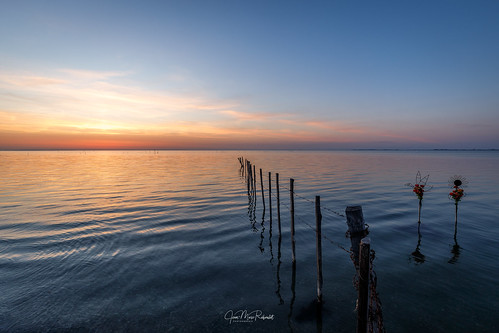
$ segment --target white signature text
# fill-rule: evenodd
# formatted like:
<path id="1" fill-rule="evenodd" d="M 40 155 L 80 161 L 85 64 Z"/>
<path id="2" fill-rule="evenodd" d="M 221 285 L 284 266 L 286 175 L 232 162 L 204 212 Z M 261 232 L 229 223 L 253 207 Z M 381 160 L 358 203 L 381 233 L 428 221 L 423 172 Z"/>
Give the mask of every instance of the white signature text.
<path id="1" fill-rule="evenodd" d="M 230 310 L 225 313 L 224 318 L 226 320 L 231 324 L 234 323 L 246 323 L 255 322 L 259 320 L 265 321 L 266 320 L 274 320 L 274 314 L 267 315 L 263 314 L 263 311 L 259 310 L 250 311 L 246 310 L 239 310 L 234 312 L 233 310 Z"/>

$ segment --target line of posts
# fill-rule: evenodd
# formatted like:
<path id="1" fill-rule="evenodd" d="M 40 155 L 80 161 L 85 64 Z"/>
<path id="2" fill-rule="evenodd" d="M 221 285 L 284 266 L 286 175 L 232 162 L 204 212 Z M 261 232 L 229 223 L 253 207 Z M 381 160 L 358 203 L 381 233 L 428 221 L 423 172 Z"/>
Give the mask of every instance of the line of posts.
<path id="1" fill-rule="evenodd" d="M 345 211 L 352 248 L 354 263 L 359 279 L 357 317 L 357 333 L 365 333 L 368 329 L 369 291 L 370 269 L 370 238 L 368 238 L 361 206 L 348 206 Z M 317 282 L 317 304 L 321 305 L 323 301 L 322 242 L 322 216 L 321 211 L 320 196 L 315 196 L 316 244 Z M 292 259 L 292 264 L 296 266 L 295 219 L 294 188 L 294 179 L 290 178 L 289 190 L 290 194 L 290 224 Z M 238 159 L 241 165 L 241 172 L 247 181 L 248 193 L 256 188 L 255 167 L 249 160 L 239 157 Z M 276 174 L 277 213 L 279 238 L 281 235 L 279 173 Z M 271 172 L 268 172 L 269 186 L 268 190 L 269 194 L 269 204 L 270 216 L 272 216 L 272 193 Z M 263 208 L 265 211 L 265 199 L 263 181 L 263 169 L 259 169 Z"/>

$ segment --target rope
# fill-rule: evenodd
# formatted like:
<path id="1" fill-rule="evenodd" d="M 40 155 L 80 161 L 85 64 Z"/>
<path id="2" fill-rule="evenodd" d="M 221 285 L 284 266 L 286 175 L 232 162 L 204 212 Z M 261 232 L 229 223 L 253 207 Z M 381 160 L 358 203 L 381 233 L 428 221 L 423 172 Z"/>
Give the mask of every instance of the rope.
<path id="1" fill-rule="evenodd" d="M 350 256 L 354 253 L 352 251 L 345 249 L 345 247 L 338 243 L 334 241 L 325 235 L 322 235 L 322 238 L 328 241 L 335 246 L 349 254 Z M 336 211 L 325 206 L 321 205 L 321 209 L 329 212 L 339 217 L 347 218 L 344 215 Z M 315 201 L 313 201 L 299 194 L 292 190 L 293 195 L 298 198 L 302 199 L 311 204 L 315 205 Z M 317 230 L 307 222 L 295 215 L 295 219 L 306 225 L 315 232 L 317 232 Z M 245 180 L 243 174 L 243 166 L 241 166 L 240 174 L 242 182 L 246 183 L 248 179 Z M 289 211 L 291 210 L 289 206 L 279 200 L 279 204 L 285 206 Z M 292 191 L 287 187 L 281 184 L 278 186 L 287 190 L 288 191 Z M 265 181 L 261 186 L 268 192 L 269 188 L 265 185 Z M 272 190 L 271 195 L 277 200 L 277 194 Z M 270 180 L 275 183 L 275 178 Z M 250 166 L 252 165 L 250 162 Z"/>
<path id="2" fill-rule="evenodd" d="M 325 235 L 323 233 L 322 238 L 328 241 L 335 246 L 349 254 L 350 256 L 354 253 L 352 251 L 348 250 L 343 246 L 339 243 L 334 241 Z M 316 234 L 317 232 L 316 228 L 312 226 L 307 222 L 298 216 L 295 215 L 295 219 L 300 222 L 312 229 Z M 297 195 L 293 190 L 293 194 L 305 200 L 310 203 L 315 205 L 315 202 L 308 199 L 299 195 Z M 321 209 L 325 209 L 339 216 L 345 217 L 345 216 L 336 212 L 326 208 L 321 205 Z M 291 211 L 291 209 L 286 203 L 280 202 L 280 206 L 281 205 L 285 206 L 288 210 L 289 211 Z M 272 192 L 271 191 L 271 195 L 275 197 L 277 200 L 277 195 Z M 263 186 L 268 192 L 268 188 L 264 185 Z M 287 187 L 282 186 L 285 188 Z"/>
<path id="3" fill-rule="evenodd" d="M 322 205 L 321 206 L 321 210 L 323 209 L 337 216 L 341 217 L 346 218 L 346 216 L 334 210 L 329 208 Z M 303 196 L 294 191 L 291 193 L 293 193 L 295 197 L 299 198 L 308 202 L 311 204 L 315 205 L 315 201 L 314 201 Z M 288 191 L 292 191 L 287 187 L 285 186 L 280 184 L 279 187 L 281 187 L 287 190 Z M 264 189 L 268 190 L 268 186 L 267 188 L 265 184 L 263 184 Z M 272 191 L 272 195 L 276 197 L 274 193 Z"/>

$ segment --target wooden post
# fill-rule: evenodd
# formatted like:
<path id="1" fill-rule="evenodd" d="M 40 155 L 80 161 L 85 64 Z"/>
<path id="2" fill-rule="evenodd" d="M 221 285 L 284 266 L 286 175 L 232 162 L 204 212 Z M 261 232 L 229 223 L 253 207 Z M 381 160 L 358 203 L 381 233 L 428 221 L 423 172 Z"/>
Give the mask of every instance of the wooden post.
<path id="1" fill-rule="evenodd" d="M 322 248 L 321 241 L 322 237 L 321 232 L 321 224 L 322 218 L 320 206 L 320 196 L 315 196 L 315 205 L 316 227 L 316 245 L 317 267 L 317 302 L 322 304 L 322 288 L 323 284 L 322 265 Z"/>
<path id="2" fill-rule="evenodd" d="M 292 255 L 292 263 L 296 262 L 295 249 L 295 237 L 294 212 L 294 179 L 290 178 L 290 203 L 291 225 L 291 235 Z"/>
<path id="3" fill-rule="evenodd" d="M 255 194 L 256 196 L 256 182 L 257 180 L 255 165 L 253 165 L 253 170 L 252 174 L 254 175 L 254 180 L 253 178 L 254 184 L 253 183 Z"/>
<path id="4" fill-rule="evenodd" d="M 253 183 L 253 178 L 252 165 L 250 161 L 248 164 L 249 171 L 248 169 L 249 173 L 249 178 L 250 186 L 252 189 Z"/>
<path id="5" fill-rule="evenodd" d="M 366 333 L 368 328 L 368 315 L 369 293 L 370 262 L 370 239 L 367 237 L 361 240 L 360 247 L 359 280 L 358 303 L 358 309 L 357 316 L 358 320 L 357 327 L 357 333 Z"/>
<path id="6" fill-rule="evenodd" d="M 359 264 L 359 245 L 362 238 L 366 236 L 365 225 L 361 206 L 348 206 L 345 211 L 347 220 L 348 229 L 350 236 L 352 248 L 351 248 L 354 254 L 354 263 L 357 268 Z"/>
<path id="7" fill-rule="evenodd" d="M 263 185 L 263 181 L 262 170 L 260 167 L 260 177 L 261 189 L 262 197 L 263 207 L 265 211 L 265 199 Z"/>
<path id="8" fill-rule="evenodd" d="M 247 186 L 248 195 L 250 192 L 250 179 L 251 175 L 250 177 L 251 171 L 250 163 L 248 160 L 246 163 L 246 169 L 248 170 L 246 178 Z"/>
<path id="9" fill-rule="evenodd" d="M 249 172 L 248 182 L 249 186 L 248 188 L 252 188 L 253 186 L 253 176 L 252 169 L 251 165 L 252 166 L 251 162 L 248 162 Z"/>
<path id="10" fill-rule="evenodd" d="M 271 182 L 271 172 L 268 173 L 269 185 L 269 210 L 270 222 L 272 222 L 272 202 L 271 187 L 272 189 Z"/>
<path id="11" fill-rule="evenodd" d="M 281 229 L 280 210 L 280 199 L 279 180 L 279 173 L 276 173 L 276 181 L 277 199 L 277 211 L 278 225 L 279 235 L 281 235 Z"/>

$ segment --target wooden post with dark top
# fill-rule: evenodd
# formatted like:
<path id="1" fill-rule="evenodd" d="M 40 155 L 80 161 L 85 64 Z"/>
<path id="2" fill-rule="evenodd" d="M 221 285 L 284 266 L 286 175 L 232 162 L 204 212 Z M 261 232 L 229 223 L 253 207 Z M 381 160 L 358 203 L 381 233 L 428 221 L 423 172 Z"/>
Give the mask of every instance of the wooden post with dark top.
<path id="1" fill-rule="evenodd" d="M 281 235 L 281 229 L 280 210 L 280 199 L 279 180 L 279 173 L 276 173 L 276 182 L 277 200 L 277 211 L 278 225 L 279 235 Z"/>
<path id="2" fill-rule="evenodd" d="M 369 292 L 370 268 L 370 238 L 366 237 L 361 240 L 360 245 L 359 270 L 359 279 L 358 302 L 358 307 L 357 316 L 358 320 L 357 327 L 357 333 L 367 333 L 368 325 Z"/>
<path id="3" fill-rule="evenodd" d="M 365 225 L 361 206 L 348 206 L 345 211 L 347 220 L 348 229 L 350 236 L 352 248 L 351 249 L 354 254 L 354 263 L 356 268 L 358 268 L 359 262 L 359 250 L 360 240 L 366 236 Z"/>
<path id="4" fill-rule="evenodd" d="M 291 219 L 290 223 L 291 227 L 291 236 L 292 256 L 292 263 L 296 262 L 295 249 L 295 237 L 294 210 L 294 179 L 290 178 L 290 209 Z"/>
<path id="5" fill-rule="evenodd" d="M 263 208 L 265 211 L 265 200 L 263 184 L 263 179 L 262 170 L 260 167 L 260 176 L 261 190 L 262 196 Z"/>
<path id="6" fill-rule="evenodd" d="M 317 268 L 317 302 L 322 304 L 322 288 L 323 284 L 322 265 L 322 248 L 321 241 L 322 237 L 321 230 L 321 224 L 322 218 L 320 206 L 320 196 L 315 196 L 315 205 L 316 227 L 316 246 Z"/>

